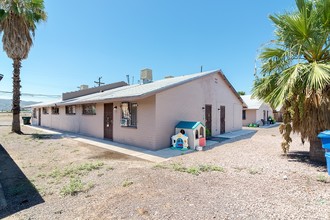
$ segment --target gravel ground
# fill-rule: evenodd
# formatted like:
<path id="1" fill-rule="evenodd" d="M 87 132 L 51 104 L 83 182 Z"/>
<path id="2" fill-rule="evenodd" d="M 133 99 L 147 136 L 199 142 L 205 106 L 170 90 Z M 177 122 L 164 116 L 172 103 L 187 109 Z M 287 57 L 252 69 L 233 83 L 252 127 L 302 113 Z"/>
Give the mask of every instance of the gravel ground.
<path id="1" fill-rule="evenodd" d="M 3 126 L 8 118 L 0 115 L 0 143 L 8 155 L 4 160 L 14 159 L 11 163 L 0 163 L 0 170 L 9 172 L 1 172 L 0 177 L 9 205 L 7 209 L 1 211 L 0 218 L 13 219 L 330 219 L 330 179 L 327 174 L 325 165 L 312 163 L 308 159 L 308 145 L 301 145 L 299 136 L 294 136 L 290 156 L 283 156 L 280 145 L 281 137 L 277 127 L 268 129 L 257 129 L 254 134 L 233 140 L 227 141 L 205 151 L 186 154 L 160 164 L 155 164 L 56 136 L 37 134 L 37 131 L 23 127 L 23 132 L 27 135 L 18 135 L 10 133 L 10 126 Z M 17 167 L 26 183 L 31 182 L 30 189 L 23 192 L 13 187 L 17 180 L 8 174 L 13 165 Z M 82 185 L 78 193 L 65 195 L 65 189 L 75 189 L 74 179 Z"/>

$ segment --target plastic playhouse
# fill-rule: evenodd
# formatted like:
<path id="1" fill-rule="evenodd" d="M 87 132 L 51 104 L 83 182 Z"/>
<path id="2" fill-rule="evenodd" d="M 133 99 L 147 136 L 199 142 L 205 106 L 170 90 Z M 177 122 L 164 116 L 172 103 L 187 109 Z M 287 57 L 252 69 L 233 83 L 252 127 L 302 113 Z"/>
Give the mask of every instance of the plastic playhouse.
<path id="1" fill-rule="evenodd" d="M 175 149 L 188 150 L 188 137 L 182 133 L 180 131 L 179 133 L 171 137 L 172 141 L 172 149 Z"/>
<path id="2" fill-rule="evenodd" d="M 172 147 L 176 147 L 178 142 L 178 138 L 187 137 L 187 149 L 188 147 L 192 149 L 200 150 L 203 148 L 202 147 L 206 146 L 206 131 L 205 127 L 201 122 L 181 121 L 176 125 L 175 130 L 176 135 L 172 136 Z M 180 144 L 179 147 L 181 146 Z"/>

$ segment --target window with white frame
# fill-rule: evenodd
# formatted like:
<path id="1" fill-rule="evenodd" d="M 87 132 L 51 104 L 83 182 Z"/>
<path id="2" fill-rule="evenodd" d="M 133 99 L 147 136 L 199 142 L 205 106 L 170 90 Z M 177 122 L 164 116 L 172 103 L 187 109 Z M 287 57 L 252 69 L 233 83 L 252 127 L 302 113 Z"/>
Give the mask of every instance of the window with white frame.
<path id="1" fill-rule="evenodd" d="M 47 107 L 43 107 L 42 110 L 43 114 L 48 114 L 48 108 Z"/>
<path id="2" fill-rule="evenodd" d="M 59 107 L 55 106 L 56 107 L 51 107 L 51 113 L 54 114 L 59 114 Z"/>
<path id="3" fill-rule="evenodd" d="M 76 113 L 76 106 L 75 105 L 71 105 L 69 106 L 65 106 L 65 110 L 66 114 L 71 115 L 75 115 Z"/>
<path id="4" fill-rule="evenodd" d="M 82 114 L 85 115 L 96 115 L 96 104 L 83 104 L 82 107 Z"/>
<path id="5" fill-rule="evenodd" d="M 137 103 L 127 102 L 123 102 L 121 105 L 121 111 L 122 115 L 121 120 L 121 126 L 128 127 L 137 127 Z"/>

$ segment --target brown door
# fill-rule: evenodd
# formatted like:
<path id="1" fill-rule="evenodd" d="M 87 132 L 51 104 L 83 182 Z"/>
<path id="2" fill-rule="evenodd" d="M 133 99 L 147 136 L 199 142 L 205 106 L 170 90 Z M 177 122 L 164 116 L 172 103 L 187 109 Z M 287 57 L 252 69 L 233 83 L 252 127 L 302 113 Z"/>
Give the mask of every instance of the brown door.
<path id="1" fill-rule="evenodd" d="M 226 133 L 225 132 L 225 106 L 220 106 L 220 134 Z"/>
<path id="2" fill-rule="evenodd" d="M 38 111 L 38 126 L 41 126 L 41 108 L 39 108 Z"/>
<path id="3" fill-rule="evenodd" d="M 104 104 L 104 138 L 113 140 L 113 103 L 108 103 L 110 104 Z"/>
<path id="4" fill-rule="evenodd" d="M 206 129 L 206 134 L 207 136 L 211 136 L 212 134 L 211 135 L 212 127 L 212 105 L 205 105 L 205 124 L 207 131 Z"/>

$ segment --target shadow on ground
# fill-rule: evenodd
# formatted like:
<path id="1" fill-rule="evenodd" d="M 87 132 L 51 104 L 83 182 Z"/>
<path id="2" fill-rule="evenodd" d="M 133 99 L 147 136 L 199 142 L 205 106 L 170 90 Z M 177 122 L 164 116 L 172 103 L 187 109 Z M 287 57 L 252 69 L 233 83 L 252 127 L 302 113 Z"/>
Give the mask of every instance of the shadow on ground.
<path id="1" fill-rule="evenodd" d="M 7 203 L 7 207 L 0 211 L 0 219 L 1 219 L 27 208 L 37 205 L 44 202 L 43 198 L 41 196 L 30 181 L 24 174 L 0 143 L 0 171 L 1 169 L 0 178 L 0 182 L 2 186 Z"/>
<path id="2" fill-rule="evenodd" d="M 311 161 L 310 159 L 309 152 L 305 151 L 293 151 L 289 153 L 288 153 L 287 157 L 289 162 L 296 162 L 305 163 L 314 167 L 318 168 L 320 170 L 318 171 L 326 172 L 326 163 L 324 162 Z"/>
<path id="3" fill-rule="evenodd" d="M 231 138 L 215 137 L 211 137 L 207 139 L 210 140 L 218 142 L 219 143 L 214 144 L 210 146 L 205 147 L 204 150 L 209 150 L 215 147 L 216 147 L 220 146 L 224 144 L 231 143 L 246 139 L 249 139 L 254 136 L 257 132 L 257 130 L 255 130 L 248 134 L 239 136 L 237 137 Z"/>
<path id="4" fill-rule="evenodd" d="M 35 133 L 29 134 L 23 133 L 23 135 L 31 136 L 32 139 L 61 139 L 62 137 L 62 135 L 58 134 L 43 134 Z"/>

